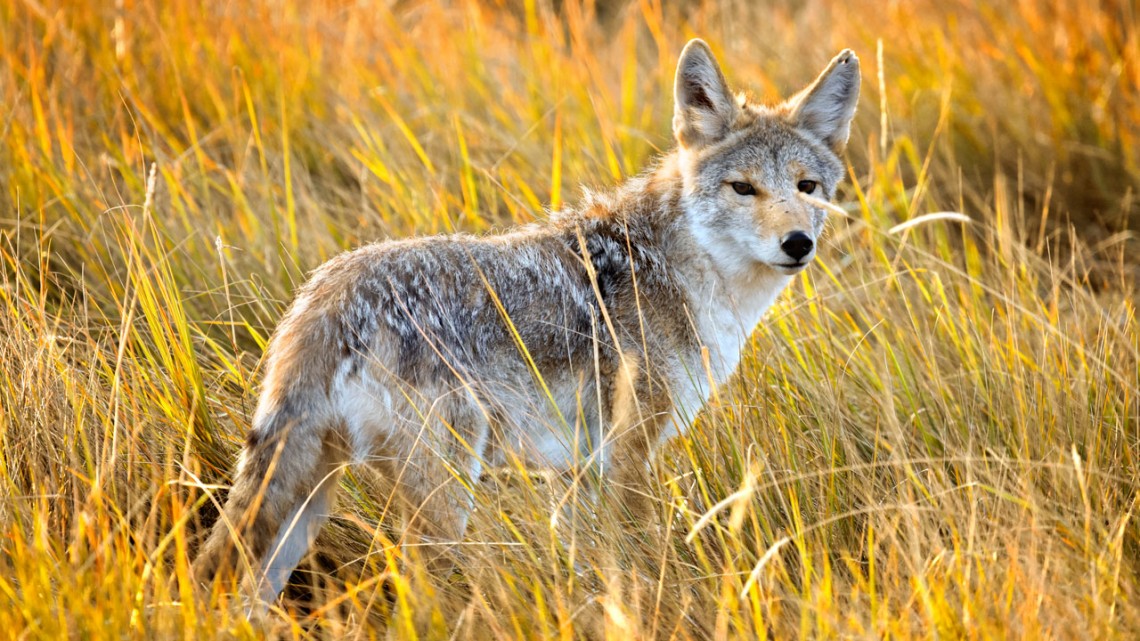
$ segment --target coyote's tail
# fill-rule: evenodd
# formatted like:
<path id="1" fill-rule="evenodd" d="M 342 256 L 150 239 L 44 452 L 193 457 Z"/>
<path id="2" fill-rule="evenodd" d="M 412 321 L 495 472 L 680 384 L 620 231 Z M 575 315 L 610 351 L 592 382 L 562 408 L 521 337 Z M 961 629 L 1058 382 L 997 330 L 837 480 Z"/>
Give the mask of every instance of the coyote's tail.
<path id="1" fill-rule="evenodd" d="M 280 590 L 295 565 L 303 557 L 330 509 L 342 466 L 348 459 L 343 433 L 332 409 L 330 383 L 334 378 L 341 351 L 328 348 L 335 341 L 337 328 L 328 310 L 319 303 L 330 299 L 302 292 L 279 326 L 267 353 L 266 376 L 253 422 L 224 507 L 194 563 L 194 576 L 200 584 L 212 581 L 218 574 L 241 571 L 265 588 L 262 580 L 268 578 L 272 590 Z"/>

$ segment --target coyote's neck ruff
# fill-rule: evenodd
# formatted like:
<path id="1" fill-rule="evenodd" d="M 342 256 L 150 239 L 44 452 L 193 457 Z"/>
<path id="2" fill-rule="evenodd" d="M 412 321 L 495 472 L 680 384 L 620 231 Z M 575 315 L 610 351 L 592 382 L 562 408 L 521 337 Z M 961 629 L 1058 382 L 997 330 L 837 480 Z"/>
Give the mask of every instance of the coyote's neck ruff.
<path id="1" fill-rule="evenodd" d="M 261 597 L 274 598 L 308 548 L 332 505 L 340 471 L 349 463 L 369 463 L 392 482 L 394 494 L 406 509 L 408 533 L 431 548 L 433 562 L 464 534 L 472 487 L 484 466 L 502 464 L 507 452 L 549 467 L 593 466 L 603 484 L 628 493 L 622 503 L 636 514 L 648 509 L 639 491 L 652 447 L 675 429 L 682 430 L 713 389 L 733 372 L 752 329 L 788 281 L 812 261 L 825 214 L 811 199 L 830 199 L 844 172 L 840 159 L 859 92 L 858 60 L 846 50 L 804 91 L 777 107 L 758 106 L 732 96 L 708 46 L 696 39 L 684 49 L 677 70 L 673 129 L 679 146 L 653 169 L 606 196 L 590 195 L 582 205 L 541 222 L 497 236 L 441 236 L 375 244 L 335 257 L 314 273 L 277 329 L 269 348 L 263 391 L 223 517 L 210 536 L 198 565 L 203 577 L 237 564 L 236 544 L 244 545 Z"/>

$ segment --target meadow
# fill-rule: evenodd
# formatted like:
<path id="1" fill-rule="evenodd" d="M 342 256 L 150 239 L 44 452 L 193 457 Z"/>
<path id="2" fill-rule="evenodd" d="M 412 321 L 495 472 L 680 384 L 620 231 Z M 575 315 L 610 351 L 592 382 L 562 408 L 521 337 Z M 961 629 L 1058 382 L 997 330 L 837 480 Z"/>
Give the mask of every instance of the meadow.
<path id="1" fill-rule="evenodd" d="M 313 0 L 13 0 L 0 7 L 0 636 L 16 639 L 105 638 L 745 639 L 1138 638 L 1140 629 L 1140 340 L 1136 308 L 1140 253 L 1140 13 L 1130 1 L 1031 0 L 989 4 L 965 0 L 708 2 L 536 0 Z M 253 412 L 266 342 L 305 274 L 338 252 L 375 240 L 462 230 L 479 234 L 542 218 L 588 189 L 605 189 L 634 174 L 671 145 L 672 81 L 677 54 L 691 36 L 709 41 L 733 85 L 773 102 L 806 84 L 839 49 L 851 47 L 863 61 L 863 93 L 847 154 L 850 170 L 816 263 L 796 279 L 756 331 L 739 373 L 657 460 L 653 494 L 663 528 L 632 533 L 608 510 L 572 528 L 551 526 L 551 505 L 567 490 L 541 471 L 515 469 L 480 486 L 463 570 L 425 589 L 421 568 L 400 558 L 398 529 L 366 469 L 346 475 L 335 515 L 285 595 L 259 628 L 245 618 L 234 584 L 195 591 L 188 564 L 216 513 Z M 946 219 L 904 224 L 934 212 L 960 212 L 970 223 Z"/>

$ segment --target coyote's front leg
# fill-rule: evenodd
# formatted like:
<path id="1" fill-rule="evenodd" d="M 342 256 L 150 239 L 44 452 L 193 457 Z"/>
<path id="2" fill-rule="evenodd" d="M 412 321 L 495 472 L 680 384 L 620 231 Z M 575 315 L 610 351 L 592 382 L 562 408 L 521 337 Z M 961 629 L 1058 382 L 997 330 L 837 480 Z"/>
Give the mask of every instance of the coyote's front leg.
<path id="1" fill-rule="evenodd" d="M 672 400 L 663 381 L 638 367 L 633 359 L 626 357 L 615 381 L 612 395 L 609 442 L 603 462 L 607 483 L 612 485 L 625 517 L 632 524 L 652 522 L 654 513 L 650 469 L 651 455 L 671 417 Z"/>

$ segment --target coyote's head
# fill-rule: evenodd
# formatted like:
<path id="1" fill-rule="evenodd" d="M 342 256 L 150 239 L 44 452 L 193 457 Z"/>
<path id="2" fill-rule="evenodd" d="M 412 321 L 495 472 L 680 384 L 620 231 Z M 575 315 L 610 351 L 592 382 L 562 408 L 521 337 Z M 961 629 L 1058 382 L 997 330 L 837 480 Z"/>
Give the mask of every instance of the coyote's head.
<path id="1" fill-rule="evenodd" d="M 749 104 L 742 95 L 734 98 L 709 47 L 701 40 L 691 40 L 680 56 L 675 83 L 675 113 L 672 127 L 679 145 L 680 168 L 684 183 L 684 203 L 694 235 L 724 269 L 740 273 L 766 269 L 789 275 L 802 270 L 815 256 L 816 244 L 825 219 L 825 210 L 811 204 L 799 194 L 829 201 L 845 172 L 840 157 L 846 144 L 861 85 L 858 59 L 849 49 L 839 53 L 813 83 L 784 103 L 774 107 Z"/>

